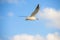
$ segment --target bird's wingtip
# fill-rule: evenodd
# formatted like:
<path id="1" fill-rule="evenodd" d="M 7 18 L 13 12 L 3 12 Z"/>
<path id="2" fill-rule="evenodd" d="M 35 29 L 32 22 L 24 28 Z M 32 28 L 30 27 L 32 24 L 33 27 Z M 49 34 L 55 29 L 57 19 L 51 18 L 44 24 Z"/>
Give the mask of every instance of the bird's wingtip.
<path id="1" fill-rule="evenodd" d="M 38 5 L 39 7 L 39 4 Z"/>
<path id="2" fill-rule="evenodd" d="M 38 3 L 37 8 L 39 8 L 39 4 Z"/>

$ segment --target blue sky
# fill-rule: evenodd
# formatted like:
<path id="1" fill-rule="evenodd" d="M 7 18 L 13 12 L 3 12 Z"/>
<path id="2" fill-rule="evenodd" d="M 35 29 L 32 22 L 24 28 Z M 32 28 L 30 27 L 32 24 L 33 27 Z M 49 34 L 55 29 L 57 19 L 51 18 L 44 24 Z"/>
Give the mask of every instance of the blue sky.
<path id="1" fill-rule="evenodd" d="M 45 19 L 44 20 L 40 19 L 40 20 L 36 20 L 36 21 L 27 21 L 25 20 L 25 17 L 19 17 L 19 16 L 28 16 L 31 15 L 32 12 L 33 12 L 33 10 L 36 8 L 37 4 L 40 4 L 40 11 L 43 11 L 44 8 L 51 8 L 57 10 L 57 11 L 60 10 L 60 0 L 20 0 L 15 2 L 15 1 L 12 1 L 11 2 L 9 0 L 8 1 L 5 1 L 4 0 L 0 2 L 0 9 L 2 10 L 0 11 L 0 16 L 1 16 L 1 26 L 0 27 L 1 27 L 1 31 L 0 31 L 0 34 L 1 36 L 0 36 L 3 40 L 6 40 L 9 37 L 14 35 L 17 35 L 17 34 L 31 34 L 31 35 L 36 35 L 36 34 L 39 34 L 43 36 L 46 36 L 48 33 L 54 33 L 54 32 L 57 32 L 60 33 L 60 29 L 54 27 L 52 28 L 52 27 L 49 28 L 49 26 L 48 27 L 45 26 L 46 23 L 46 20 Z M 60 28 L 60 26 L 59 27 Z M 4 1 L 4 2 L 3 1 Z M 39 14 L 40 15 L 40 14 Z M 41 17 L 41 16 L 40 17 Z M 38 17 L 39 18 L 39 17 Z M 59 21 L 60 22 L 60 21 Z"/>

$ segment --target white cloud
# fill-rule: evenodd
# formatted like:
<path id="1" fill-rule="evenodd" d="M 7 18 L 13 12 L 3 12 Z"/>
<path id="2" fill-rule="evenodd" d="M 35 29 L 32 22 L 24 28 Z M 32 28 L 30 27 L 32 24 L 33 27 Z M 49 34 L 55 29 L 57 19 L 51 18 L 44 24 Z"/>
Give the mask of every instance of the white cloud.
<path id="1" fill-rule="evenodd" d="M 39 35 L 34 36 L 32 35 L 23 34 L 21 35 L 17 35 L 13 36 L 11 40 L 43 40 L 43 38 Z"/>
<path id="2" fill-rule="evenodd" d="M 60 10 L 58 10 L 51 8 L 46 8 L 42 10 L 44 11 L 40 13 L 41 18 L 50 20 L 52 22 L 48 22 L 47 25 L 48 26 L 52 26 L 50 27 L 54 26 L 55 28 L 59 28 L 60 30 Z"/>
<path id="3" fill-rule="evenodd" d="M 50 33 L 44 37 L 43 37 L 39 35 L 34 35 L 22 34 L 13 36 L 10 40 L 60 40 L 60 38 L 59 33 L 55 32 L 56 33 Z"/>
<path id="4" fill-rule="evenodd" d="M 54 34 L 49 33 L 47 36 L 47 40 L 60 40 L 60 35 L 59 37 L 58 33 L 54 33 Z"/>
<path id="5" fill-rule="evenodd" d="M 10 16 L 10 17 L 14 15 L 11 11 L 10 13 L 9 11 L 8 16 Z"/>

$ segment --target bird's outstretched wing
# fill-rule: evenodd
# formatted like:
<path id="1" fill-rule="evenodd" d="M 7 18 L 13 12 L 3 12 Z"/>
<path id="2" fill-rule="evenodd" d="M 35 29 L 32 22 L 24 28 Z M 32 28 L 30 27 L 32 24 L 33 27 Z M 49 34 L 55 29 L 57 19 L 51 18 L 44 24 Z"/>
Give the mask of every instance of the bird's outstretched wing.
<path id="1" fill-rule="evenodd" d="M 35 16 L 38 12 L 39 10 L 39 3 L 36 8 L 31 15 L 31 16 Z"/>

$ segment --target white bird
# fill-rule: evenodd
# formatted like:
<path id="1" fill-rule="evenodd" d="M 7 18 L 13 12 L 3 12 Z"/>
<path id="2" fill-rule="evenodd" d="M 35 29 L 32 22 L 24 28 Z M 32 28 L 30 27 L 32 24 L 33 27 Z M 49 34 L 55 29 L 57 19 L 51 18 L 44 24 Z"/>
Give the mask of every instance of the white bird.
<path id="1" fill-rule="evenodd" d="M 31 16 L 26 17 L 26 20 L 37 20 L 39 19 L 34 16 L 38 13 L 39 9 L 39 3 L 36 8 L 31 15 Z"/>

